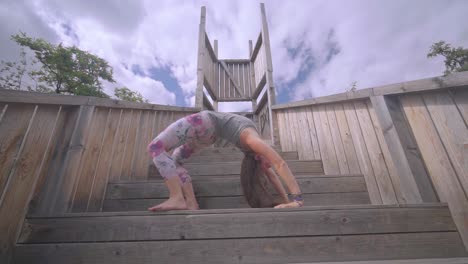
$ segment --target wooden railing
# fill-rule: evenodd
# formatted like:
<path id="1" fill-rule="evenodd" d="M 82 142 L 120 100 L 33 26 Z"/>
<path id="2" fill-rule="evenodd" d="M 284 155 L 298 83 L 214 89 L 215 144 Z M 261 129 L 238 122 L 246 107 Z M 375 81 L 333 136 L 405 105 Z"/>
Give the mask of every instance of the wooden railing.
<path id="1" fill-rule="evenodd" d="M 249 57 L 246 59 L 218 59 L 218 43 L 215 39 L 213 47 L 205 30 L 206 16 L 206 8 L 202 7 L 201 12 L 199 32 L 198 75 L 195 105 L 200 108 L 218 110 L 218 102 L 227 102 L 248 101 L 252 102 L 252 111 L 254 114 L 254 119 L 262 130 L 263 139 L 270 140 L 273 145 L 275 141 L 275 136 L 271 106 L 276 103 L 276 99 L 275 90 L 273 84 L 271 54 L 268 29 L 265 12 L 265 7 L 261 3 L 261 21 L 262 27 L 254 46 L 252 46 L 252 41 L 249 41 Z M 261 98 L 258 97 L 262 94 L 266 95 Z M 207 98 L 211 96 L 211 101 Z M 264 124 L 266 120 L 269 124 Z"/>
<path id="2" fill-rule="evenodd" d="M 468 72 L 452 74 L 446 77 L 438 77 L 366 89 L 286 104 L 273 106 L 275 119 L 277 118 L 281 150 L 286 151 L 298 151 L 300 159 L 321 159 L 326 174 L 364 174 L 372 204 L 397 204 L 441 201 L 448 204 L 461 235 L 468 249 L 468 107 Z"/>
<path id="3" fill-rule="evenodd" d="M 150 165 L 152 161 L 146 152 L 146 148 L 152 138 L 173 121 L 185 115 L 198 111 L 200 109 L 135 103 L 89 97 L 53 95 L 5 90 L 0 90 L 0 207 L 1 259 L 10 252 L 16 238 L 18 229 L 22 224 L 25 214 L 46 215 L 69 212 L 80 212 L 101 211 L 105 190 L 108 182 L 118 180 L 143 180 L 154 174 Z"/>

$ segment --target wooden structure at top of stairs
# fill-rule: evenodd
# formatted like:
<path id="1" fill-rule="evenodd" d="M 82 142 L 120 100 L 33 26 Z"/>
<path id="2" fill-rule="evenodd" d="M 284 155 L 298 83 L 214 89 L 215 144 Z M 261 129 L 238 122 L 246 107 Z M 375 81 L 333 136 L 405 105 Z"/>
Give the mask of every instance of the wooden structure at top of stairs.
<path id="1" fill-rule="evenodd" d="M 468 72 L 372 88 L 280 105 L 268 104 L 273 143 L 295 173 L 306 198 L 306 207 L 284 210 L 247 208 L 242 196 L 239 183 L 239 166 L 242 155 L 236 148 L 212 148 L 199 153 L 187 164 L 202 210 L 155 213 L 145 212 L 147 207 L 167 197 L 167 193 L 146 151 L 147 143 L 172 122 L 188 114 L 200 111 L 202 107 L 188 108 L 134 103 L 89 97 L 56 95 L 0 90 L 0 246 L 0 263 L 297 263 L 327 263 L 334 260 L 343 263 L 468 263 L 468 171 L 467 167 L 468 121 Z M 266 19 L 256 47 L 267 43 Z M 230 69 L 230 63 L 248 63 L 216 60 L 218 67 Z M 251 72 L 259 61 L 252 55 L 248 62 Z M 268 78 L 268 68 L 261 79 L 253 78 L 256 86 Z M 227 95 L 218 88 L 218 99 L 227 99 Z M 203 79 L 214 87 L 203 68 Z M 262 22 L 266 18 L 262 7 Z"/>

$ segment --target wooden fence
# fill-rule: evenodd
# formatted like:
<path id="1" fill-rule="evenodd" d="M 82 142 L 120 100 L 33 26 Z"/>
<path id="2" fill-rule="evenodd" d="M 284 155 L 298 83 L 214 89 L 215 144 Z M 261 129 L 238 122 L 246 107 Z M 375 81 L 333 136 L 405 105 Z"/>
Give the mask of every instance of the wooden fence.
<path id="1" fill-rule="evenodd" d="M 185 115 L 199 111 L 195 108 L 188 108 L 135 103 L 89 97 L 52 95 L 14 91 L 0 90 L 0 211 L 1 255 L 7 254 L 16 241 L 17 231 L 22 222 L 27 211 L 31 214 L 44 215 L 68 212 L 81 212 L 100 211 L 107 183 L 114 180 L 130 180 L 147 179 L 153 172 L 149 171 L 151 160 L 145 149 L 150 141 L 171 122 Z"/>
<path id="2" fill-rule="evenodd" d="M 300 159 L 321 159 L 326 174 L 338 174 L 342 175 L 363 174 L 368 188 L 372 204 L 393 204 L 431 202 L 438 201 L 447 202 L 464 241 L 468 245 L 468 84 L 468 72 L 439 77 L 361 90 L 287 104 L 273 106 L 278 125 L 280 142 L 282 151 L 298 151 Z"/>

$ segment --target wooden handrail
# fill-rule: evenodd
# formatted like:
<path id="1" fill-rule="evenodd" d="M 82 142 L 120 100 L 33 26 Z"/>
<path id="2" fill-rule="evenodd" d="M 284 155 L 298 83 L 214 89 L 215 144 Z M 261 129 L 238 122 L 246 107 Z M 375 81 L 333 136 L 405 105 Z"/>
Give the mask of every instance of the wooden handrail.
<path id="1" fill-rule="evenodd" d="M 175 111 L 180 112 L 188 112 L 199 111 L 199 108 L 174 106 L 143 103 L 132 102 L 112 99 L 94 97 L 84 96 L 80 96 L 64 95 L 22 91 L 0 89 L 0 102 L 7 103 L 26 103 L 39 104 L 62 105 L 72 105 L 76 106 L 83 105 L 114 108 L 125 108 L 147 110 Z"/>

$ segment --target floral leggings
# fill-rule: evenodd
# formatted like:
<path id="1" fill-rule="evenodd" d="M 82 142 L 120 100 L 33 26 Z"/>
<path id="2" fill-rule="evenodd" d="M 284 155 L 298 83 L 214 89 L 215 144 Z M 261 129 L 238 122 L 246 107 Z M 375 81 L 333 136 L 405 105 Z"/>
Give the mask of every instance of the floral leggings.
<path id="1" fill-rule="evenodd" d="M 209 116 L 202 113 L 196 113 L 178 120 L 170 125 L 162 132 L 148 145 L 147 149 L 162 177 L 166 180 L 173 177 L 179 177 L 181 183 L 191 182 L 191 178 L 188 174 L 186 169 L 181 166 L 192 154 L 205 147 L 211 145 L 216 141 L 215 128 L 213 123 Z M 168 152 L 173 151 L 172 157 Z"/>

